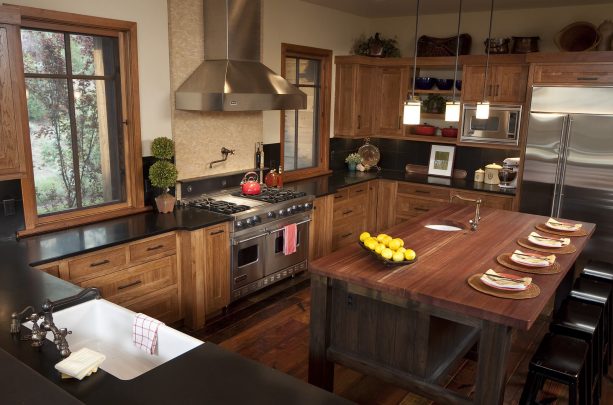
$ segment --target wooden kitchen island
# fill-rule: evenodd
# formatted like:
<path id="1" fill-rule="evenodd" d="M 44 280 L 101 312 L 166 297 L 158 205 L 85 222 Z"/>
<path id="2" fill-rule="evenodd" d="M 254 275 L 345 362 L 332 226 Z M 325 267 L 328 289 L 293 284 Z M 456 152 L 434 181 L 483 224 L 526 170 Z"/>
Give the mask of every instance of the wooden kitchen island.
<path id="1" fill-rule="evenodd" d="M 386 267 L 355 243 L 311 263 L 312 284 L 309 366 L 309 382 L 332 391 L 334 378 L 334 362 L 393 383 L 441 403 L 494 405 L 503 403 L 507 361 L 510 349 L 512 329 L 529 330 L 568 273 L 594 230 L 595 224 L 583 223 L 588 236 L 570 238 L 577 250 L 573 253 L 556 255 L 562 271 L 551 275 L 531 275 L 504 268 L 495 261 L 498 255 L 520 249 L 529 250 L 518 245 L 517 240 L 535 230 L 535 225 L 547 221 L 546 217 L 501 210 L 482 208 L 478 231 L 471 231 L 467 223 L 474 215 L 474 207 L 449 204 L 420 217 L 415 221 L 400 224 L 384 232 L 405 240 L 405 247 L 415 249 L 418 261 L 408 266 Z M 531 276 L 540 289 L 540 295 L 532 299 L 516 300 L 495 297 L 476 291 L 466 281 L 471 275 L 484 272 L 490 268 L 510 274 Z M 474 399 L 470 399 L 441 387 L 440 382 L 476 342 L 479 342 L 478 367 Z M 446 224 L 463 226 L 465 230 L 453 232 L 438 231 L 425 228 L 425 224 Z"/>

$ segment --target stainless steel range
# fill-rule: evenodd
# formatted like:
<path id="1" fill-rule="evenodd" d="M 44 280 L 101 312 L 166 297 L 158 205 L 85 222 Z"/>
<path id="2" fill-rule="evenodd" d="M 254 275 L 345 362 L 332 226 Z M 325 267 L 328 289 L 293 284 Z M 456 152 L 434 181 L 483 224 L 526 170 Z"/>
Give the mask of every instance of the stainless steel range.
<path id="1" fill-rule="evenodd" d="M 231 269 L 231 302 L 307 269 L 308 244 L 313 196 L 287 189 L 268 189 L 257 195 L 250 196 L 241 194 L 240 189 L 235 189 L 183 199 L 182 204 L 232 216 L 231 237 L 232 248 Z M 297 224 L 297 240 L 296 253 L 284 255 L 284 227 L 290 224 Z"/>

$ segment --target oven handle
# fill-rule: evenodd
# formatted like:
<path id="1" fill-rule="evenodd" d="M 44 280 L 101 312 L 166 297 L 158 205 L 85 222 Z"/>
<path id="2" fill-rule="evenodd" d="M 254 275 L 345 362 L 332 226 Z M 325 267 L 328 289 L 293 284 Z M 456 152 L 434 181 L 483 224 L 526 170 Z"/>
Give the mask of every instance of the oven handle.
<path id="1" fill-rule="evenodd" d="M 233 240 L 233 245 L 235 245 L 235 246 L 248 241 L 256 239 L 262 237 L 266 236 L 270 233 L 268 232 L 267 232 L 251 237 L 241 240 Z"/>
<path id="2" fill-rule="evenodd" d="M 297 223 L 294 225 L 301 225 L 312 221 L 312 219 L 310 218 L 303 221 Z M 276 233 L 284 230 L 283 229 L 283 228 L 278 228 L 280 229 L 273 230 L 268 233 L 270 234 Z"/>

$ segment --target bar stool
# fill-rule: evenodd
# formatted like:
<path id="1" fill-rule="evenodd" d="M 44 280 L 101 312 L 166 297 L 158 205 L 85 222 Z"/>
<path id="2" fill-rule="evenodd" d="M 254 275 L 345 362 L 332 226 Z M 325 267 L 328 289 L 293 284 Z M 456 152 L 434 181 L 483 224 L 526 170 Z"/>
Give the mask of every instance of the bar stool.
<path id="1" fill-rule="evenodd" d="M 582 270 L 581 274 L 581 278 L 585 278 L 608 283 L 613 287 L 613 264 L 601 261 L 589 260 Z M 610 337 L 613 337 L 613 304 L 611 304 L 611 308 L 609 322 L 610 328 L 608 332 Z M 613 361 L 613 356 L 611 350 L 608 351 L 608 364 L 611 365 Z"/>
<path id="2" fill-rule="evenodd" d="M 561 335 L 547 333 L 544 337 L 530 362 L 528 375 L 519 403 L 521 405 L 527 405 L 533 403 L 544 380 L 549 379 L 568 385 L 569 389 L 569 405 L 576 405 L 578 395 L 580 404 L 589 404 L 589 385 L 587 379 L 586 361 L 589 349 L 589 345 L 583 340 Z"/>
<path id="3" fill-rule="evenodd" d="M 594 403 L 598 403 L 601 392 L 602 364 L 601 360 L 602 356 L 602 311 L 600 305 L 585 303 L 577 300 L 567 299 L 562 304 L 558 312 L 554 314 L 553 319 L 550 325 L 550 331 L 554 333 L 584 340 L 589 346 L 586 364 L 587 385 L 589 394 L 587 398 L 593 398 Z"/>
<path id="4" fill-rule="evenodd" d="M 596 304 L 600 305 L 603 312 L 603 354 L 603 374 L 607 375 L 611 356 L 611 339 L 612 305 L 612 296 L 613 288 L 611 284 L 589 278 L 584 278 L 580 277 L 575 282 L 570 294 L 571 298 L 584 302 Z"/>

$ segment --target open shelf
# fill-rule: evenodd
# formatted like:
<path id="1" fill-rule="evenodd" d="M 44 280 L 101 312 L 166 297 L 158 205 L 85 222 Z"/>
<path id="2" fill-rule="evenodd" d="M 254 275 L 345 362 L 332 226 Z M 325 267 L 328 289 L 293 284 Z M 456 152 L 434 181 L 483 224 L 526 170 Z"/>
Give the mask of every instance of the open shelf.
<path id="1" fill-rule="evenodd" d="M 454 146 L 458 142 L 457 138 L 444 137 L 440 136 L 428 135 L 417 135 L 408 133 L 401 138 L 408 140 L 424 142 L 435 143 L 453 144 Z"/>
<path id="2" fill-rule="evenodd" d="M 420 115 L 421 118 L 424 119 L 431 119 L 444 120 L 445 118 L 445 114 L 443 113 L 423 113 L 423 111 Z"/>
<path id="3" fill-rule="evenodd" d="M 414 94 L 434 94 L 449 95 L 453 95 L 453 90 L 442 90 L 436 89 L 426 90 L 416 89 Z M 461 91 L 460 90 L 456 90 L 456 95 L 461 95 Z"/>

